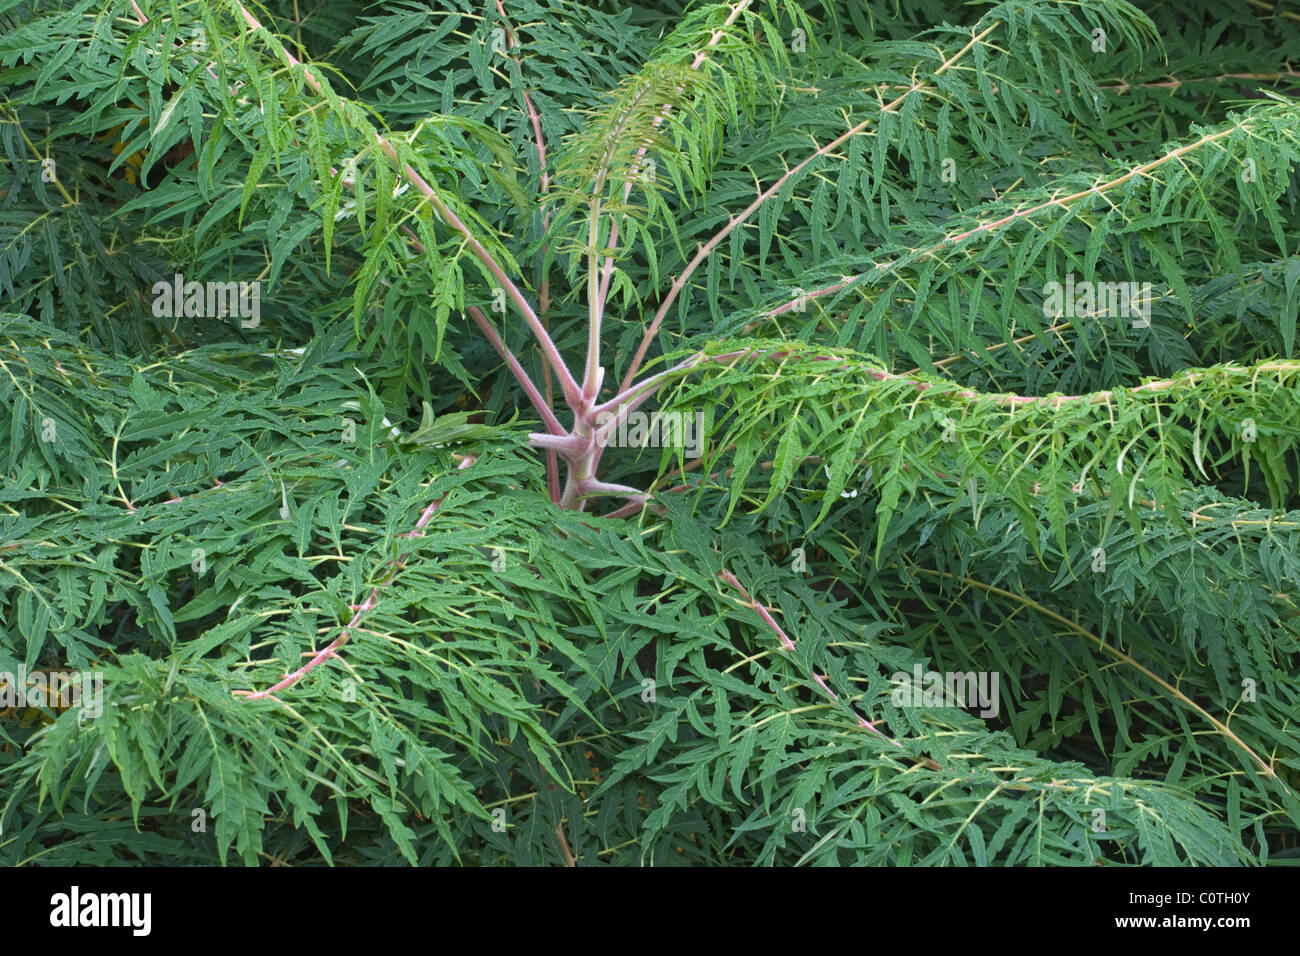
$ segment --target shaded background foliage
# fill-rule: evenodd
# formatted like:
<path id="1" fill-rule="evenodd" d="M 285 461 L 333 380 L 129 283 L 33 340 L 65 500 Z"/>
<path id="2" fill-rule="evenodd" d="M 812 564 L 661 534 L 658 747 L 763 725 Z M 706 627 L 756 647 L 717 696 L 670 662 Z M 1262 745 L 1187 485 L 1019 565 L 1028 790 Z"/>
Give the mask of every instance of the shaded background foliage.
<path id="1" fill-rule="evenodd" d="M 110 706 L 99 720 L 34 708 L 0 715 L 0 860 L 11 863 L 1107 863 L 1288 863 L 1298 858 L 1297 435 L 1297 186 L 1300 8 L 1281 3 L 780 3 L 747 10 L 693 79 L 683 67 L 731 6 L 552 2 L 325 3 L 271 3 L 258 15 L 330 85 L 318 96 L 225 2 L 132 4 L 0 2 L 0 463 L 0 670 L 98 668 Z M 604 331 L 612 388 L 665 303 L 653 357 L 784 351 L 671 381 L 659 403 L 707 415 L 708 454 L 690 470 L 676 453 L 613 449 L 604 460 L 609 480 L 660 490 L 657 509 L 620 520 L 553 507 L 526 399 L 463 311 L 492 304 L 494 284 L 364 136 L 380 128 L 538 301 L 562 353 L 581 355 L 588 334 L 584 207 L 607 130 L 639 89 L 652 89 L 637 135 L 671 101 L 651 183 L 626 204 Z M 188 279 L 260 281 L 262 323 L 153 315 L 151 287 L 179 271 Z M 923 668 L 1000 672 L 1000 715 L 894 704 L 892 674 Z M 1114 316 L 1044 317 L 1043 287 L 1072 271 L 1080 280 L 1153 282 L 1150 327 Z M 241 700 L 335 638 L 373 591 L 380 597 L 343 653 L 273 700 Z M 669 298 L 672 279 L 764 189 L 859 122 L 860 132 L 799 170 Z M 419 427 L 425 403 L 436 417 L 468 411 L 483 428 L 458 442 Z M 536 381 L 544 372 L 521 321 L 497 323 Z M 1009 407 L 1005 397 L 1106 392 L 1110 400 Z M 725 568 L 795 641 L 792 651 L 721 573 Z M 546 190 L 524 92 L 548 147 Z M 408 532 L 434 500 L 442 503 L 419 537 Z"/>

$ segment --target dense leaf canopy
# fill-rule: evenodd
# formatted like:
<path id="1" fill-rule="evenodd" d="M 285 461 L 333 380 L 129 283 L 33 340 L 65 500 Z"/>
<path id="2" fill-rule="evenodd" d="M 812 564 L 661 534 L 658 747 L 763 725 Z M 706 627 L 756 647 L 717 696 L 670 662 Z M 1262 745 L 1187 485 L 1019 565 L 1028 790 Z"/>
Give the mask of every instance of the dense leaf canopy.
<path id="1" fill-rule="evenodd" d="M 1261 0 L 1145 0 L 589 2 L 565 0 L 0 1 L 0 863 L 659 864 L 1259 864 L 1300 859 L 1300 353 L 1300 209 L 1300 9 Z M 101 678 L 102 710 L 33 698 L 26 677 L 55 671 Z M 649 416 L 699 429 L 691 441 L 627 438 Z M 924 693 L 928 674 L 991 689 L 991 699 Z"/>

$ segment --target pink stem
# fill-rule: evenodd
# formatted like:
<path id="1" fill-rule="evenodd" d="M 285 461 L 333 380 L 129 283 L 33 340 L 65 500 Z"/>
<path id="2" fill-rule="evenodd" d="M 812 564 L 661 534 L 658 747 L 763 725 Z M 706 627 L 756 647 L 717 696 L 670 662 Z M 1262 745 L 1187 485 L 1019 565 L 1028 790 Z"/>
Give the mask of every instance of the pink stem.
<path id="1" fill-rule="evenodd" d="M 353 629 L 357 627 L 364 613 L 377 605 L 379 591 L 377 587 L 372 589 L 365 602 L 358 607 L 351 621 L 338 637 L 297 670 L 285 676 L 282 680 L 268 688 L 256 692 L 238 691 L 232 692 L 237 696 L 242 696 L 252 701 L 269 696 L 294 684 L 317 666 L 334 655 L 339 648 L 350 638 Z"/>
<path id="2" fill-rule="evenodd" d="M 313 656 L 308 662 L 270 687 L 257 692 L 233 691 L 233 695 L 252 700 L 265 698 L 294 684 L 331 657 L 350 639 L 365 613 L 377 606 L 381 588 L 391 584 L 400 570 L 405 567 L 405 556 L 390 561 L 388 573 L 371 591 L 364 602 L 356 607 L 354 615 L 350 622 L 332 642 Z M 404 535 L 409 539 L 421 536 L 421 531 L 448 496 L 444 495 L 430 504 L 424 509 L 412 531 Z M 472 456 L 465 456 L 457 468 L 462 470 L 472 465 L 477 460 Z"/>
<path id="3" fill-rule="evenodd" d="M 568 434 L 551 410 L 531 379 L 497 332 L 478 307 L 471 305 L 466 310 L 497 351 L 507 363 L 512 373 L 520 383 L 530 400 L 541 416 L 548 431 L 556 436 Z"/>
<path id="4" fill-rule="evenodd" d="M 733 24 L 743 11 L 748 7 L 752 0 L 740 0 L 730 11 L 728 16 L 720 28 L 714 32 L 704 48 L 698 51 L 691 65 L 691 70 L 698 70 L 707 57 L 708 51 L 718 43 L 724 35 L 725 29 Z M 615 259 L 610 254 L 604 262 L 599 294 L 599 306 L 602 313 L 605 307 Z M 648 149 L 647 145 L 642 145 L 637 152 L 631 167 L 631 174 L 624 190 L 624 203 L 630 196 L 635 175 Z M 665 105 L 663 111 L 652 123 L 653 129 L 658 129 L 664 121 L 671 109 L 671 105 Z M 618 228 L 616 221 L 611 221 L 609 247 L 613 248 L 617 240 Z"/>
<path id="5" fill-rule="evenodd" d="M 693 273 L 712 253 L 715 248 L 736 228 L 748 219 L 790 179 L 819 157 L 827 154 L 874 123 L 878 117 L 873 116 L 852 127 L 848 131 L 812 153 L 797 165 L 788 170 L 766 189 L 738 216 L 731 217 L 729 223 L 705 243 L 698 247 L 696 255 L 673 283 L 646 331 L 625 377 L 623 387 L 627 387 L 638 370 L 669 309 Z M 973 35 L 970 42 L 936 69 L 934 76 L 944 73 L 978 42 L 998 25 L 996 21 L 979 34 Z M 880 114 L 891 113 L 911 95 L 926 86 L 926 81 L 919 80 L 882 109 Z"/>
<path id="6" fill-rule="evenodd" d="M 766 625 L 776 633 L 786 651 L 794 651 L 796 646 L 794 642 L 772 616 L 769 609 L 753 599 L 747 590 L 731 572 L 724 568 L 718 576 L 739 592 L 746 605 L 757 612 Z M 856 713 L 851 706 L 847 705 L 861 726 L 899 749 L 904 749 L 901 744 L 881 731 L 871 722 Z M 824 676 L 812 671 L 812 678 L 832 701 L 839 702 L 839 697 L 830 688 L 826 682 Z"/>
<path id="7" fill-rule="evenodd" d="M 388 140 L 373 130 L 367 130 L 382 153 L 397 166 L 402 175 L 430 204 L 442 219 L 454 230 L 462 235 L 469 248 L 506 292 L 537 338 L 545 357 L 550 363 L 570 404 L 576 408 L 581 391 L 554 344 L 549 334 L 527 300 L 486 248 L 413 167 L 401 162 L 396 150 Z M 303 77 L 313 91 L 323 95 L 323 86 L 313 72 L 277 43 L 280 53 L 292 67 L 303 67 Z M 236 5 L 246 24 L 253 30 L 265 30 L 264 26 L 237 0 Z"/>
<path id="8" fill-rule="evenodd" d="M 1185 154 L 1229 135 L 1236 127 L 1231 127 L 1216 133 L 1208 134 L 1165 155 L 1133 168 L 1109 181 L 1099 181 L 1089 188 L 1028 206 L 995 220 L 988 221 L 966 230 L 946 236 L 932 246 L 906 258 L 910 260 L 926 258 L 968 238 L 993 231 L 1028 218 L 1041 211 L 1054 208 L 1063 209 L 1075 202 L 1091 196 L 1102 195 L 1121 185 Z M 791 300 L 765 313 L 763 317 L 773 317 L 791 311 L 802 300 L 809 300 L 840 291 L 868 273 L 860 273 Z M 885 266 L 892 267 L 895 263 L 886 261 Z M 746 327 L 747 333 L 755 323 Z"/>
<path id="9" fill-rule="evenodd" d="M 541 193 L 545 194 L 549 189 L 549 171 L 547 166 L 545 142 L 540 124 L 540 116 L 527 90 L 523 89 L 521 94 L 532 127 L 539 164 Z M 557 455 L 549 449 L 546 453 L 548 492 L 553 503 L 559 503 L 560 495 Z M 541 274 L 537 312 L 544 324 L 549 307 L 549 277 L 546 271 Z M 550 409 L 553 405 L 551 368 L 544 361 L 543 372 L 546 405 Z M 511 50 L 518 44 L 517 38 L 507 18 L 502 0 L 496 0 L 497 9 L 505 24 Z M 543 234 L 549 229 L 550 210 L 544 207 L 543 216 Z M 522 61 L 517 57 L 511 56 L 519 68 L 522 77 Z M 541 246 L 541 258 L 545 261 L 547 245 Z"/>

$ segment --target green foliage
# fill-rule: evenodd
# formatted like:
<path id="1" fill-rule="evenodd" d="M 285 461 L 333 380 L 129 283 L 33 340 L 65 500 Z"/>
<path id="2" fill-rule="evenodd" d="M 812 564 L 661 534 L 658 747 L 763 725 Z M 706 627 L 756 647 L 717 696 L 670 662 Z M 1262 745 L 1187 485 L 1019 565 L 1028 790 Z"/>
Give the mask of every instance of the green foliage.
<path id="1" fill-rule="evenodd" d="M 1300 17 L 1259 2 L 733 0 L 643 5 L 562 0 L 292 3 L 0 1 L 0 862 L 7 864 L 1285 864 L 1300 859 L 1300 410 L 1299 107 Z M 643 400 L 701 423 L 701 451 L 592 446 L 596 408 L 623 415 Z M 103 678 L 102 714 L 44 701 L 7 708 L 5 674 L 76 670 Z M 257 317 L 158 308 L 155 284 L 257 282 Z M 992 701 L 908 698 L 911 674 L 996 674 Z"/>

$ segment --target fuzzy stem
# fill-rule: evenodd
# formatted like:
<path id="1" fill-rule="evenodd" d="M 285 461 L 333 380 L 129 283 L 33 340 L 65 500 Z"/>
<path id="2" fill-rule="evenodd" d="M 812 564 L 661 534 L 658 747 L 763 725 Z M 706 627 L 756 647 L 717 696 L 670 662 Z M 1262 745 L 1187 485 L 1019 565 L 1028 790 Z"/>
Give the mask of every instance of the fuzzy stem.
<path id="1" fill-rule="evenodd" d="M 405 567 L 405 556 L 390 561 L 387 574 L 372 589 L 364 602 L 357 606 L 350 622 L 336 638 L 316 654 L 305 664 L 270 687 L 256 692 L 237 690 L 231 694 L 253 700 L 265 698 L 293 685 L 331 657 L 352 637 L 365 613 L 371 610 L 378 604 L 380 589 L 392 583 L 399 571 Z M 421 536 L 422 530 L 448 496 L 444 495 L 424 508 L 412 531 L 405 535 L 409 540 Z M 458 471 L 474 465 L 476 458 L 472 456 L 466 456 L 459 462 Z"/>
<path id="2" fill-rule="evenodd" d="M 755 600 L 732 572 L 724 568 L 719 575 L 724 581 L 739 592 L 745 604 L 756 612 L 767 626 L 776 633 L 784 650 L 793 652 L 796 648 L 794 641 L 789 637 L 765 606 Z M 881 731 L 872 723 L 857 713 L 851 705 L 847 705 L 861 726 L 898 749 L 904 749 L 901 744 Z M 819 674 L 814 669 L 811 673 L 812 678 L 829 698 L 834 702 L 839 702 L 839 698 L 826 682 L 824 676 Z"/>
<path id="3" fill-rule="evenodd" d="M 566 432 L 527 373 L 517 359 L 505 344 L 501 337 L 477 306 L 469 305 L 467 311 L 483 333 L 506 362 L 510 370 L 521 385 L 529 399 L 541 416 L 548 431 L 554 435 L 566 435 Z"/>
<path id="4" fill-rule="evenodd" d="M 930 247 L 904 257 L 908 261 L 927 258 L 972 236 L 991 232 L 1013 223 L 1027 219 L 1037 213 L 1050 208 L 1066 209 L 1075 202 L 1089 197 L 1102 195 L 1137 177 L 1142 176 L 1199 148 L 1214 143 L 1240 129 L 1246 128 L 1247 122 L 1243 122 L 1211 134 L 1206 134 L 1196 141 L 1177 148 L 1162 156 L 1128 170 L 1114 179 L 1096 183 L 1090 188 L 1034 204 L 1003 217 L 945 237 Z M 841 291 L 868 274 L 864 272 L 854 276 L 848 276 L 833 284 L 808 292 L 764 313 L 764 317 L 773 317 L 791 311 L 801 301 L 806 301 Z M 891 268 L 895 263 L 886 261 L 885 266 Z"/>
<path id="5" fill-rule="evenodd" d="M 583 400 L 590 405 L 598 393 L 602 374 L 599 361 L 600 337 L 604 311 L 604 300 L 602 292 L 607 286 L 600 273 L 598 241 L 603 195 L 609 172 L 617 151 L 619 141 L 639 103 L 650 91 L 648 86 L 636 95 L 615 123 L 593 181 L 588 219 L 587 279 L 588 315 L 588 351 L 583 383 Z M 617 237 L 617 222 L 611 219 L 611 230 L 607 246 L 612 247 Z M 632 181 L 629 176 L 628 190 Z"/>
<path id="6" fill-rule="evenodd" d="M 533 131 L 534 141 L 539 163 L 540 189 L 543 196 L 549 191 L 549 173 L 546 157 L 546 148 L 540 122 L 540 115 L 526 89 L 521 89 L 521 96 Z M 548 315 L 550 303 L 548 270 L 543 267 L 540 275 L 537 313 L 546 331 L 550 333 Z M 554 451 L 547 450 L 546 455 L 548 492 L 553 503 L 558 503 L 560 497 L 557 456 Z M 544 397 L 548 408 L 553 408 L 553 386 L 551 366 L 544 359 L 542 365 Z M 510 50 L 518 45 L 517 37 L 507 18 L 502 0 L 496 0 L 496 5 L 505 27 Z M 542 229 L 544 235 L 549 227 L 550 211 L 542 200 L 543 210 Z M 523 63 L 517 56 L 510 56 L 519 70 L 522 79 Z M 540 251 L 541 261 L 546 262 L 547 245 L 543 244 Z"/>
<path id="7" fill-rule="evenodd" d="M 875 122 L 877 117 L 873 116 L 852 127 L 845 133 L 820 148 L 790 169 L 759 195 L 740 215 L 731 217 L 729 223 L 698 248 L 695 256 L 673 283 L 645 333 L 624 379 L 623 388 L 627 387 L 639 369 L 649 347 L 674 301 L 696 269 L 709 258 L 715 248 L 736 228 L 747 220 L 790 179 L 817 158 L 827 154 Z M 1000 25 L 1000 21 L 995 21 L 979 33 L 974 35 L 962 49 L 942 63 L 935 71 L 934 76 L 942 75 L 967 53 L 978 42 Z M 927 81 L 917 81 L 905 92 L 881 109 L 881 114 L 892 113 L 912 94 L 928 86 Z"/>
<path id="8" fill-rule="evenodd" d="M 730 27 L 753 0 L 741 0 L 733 6 L 721 27 L 713 33 L 705 47 L 698 51 L 691 65 L 691 70 L 698 70 L 707 57 L 708 50 L 715 46 L 725 34 L 726 27 Z M 614 266 L 614 258 L 612 253 L 605 259 L 599 291 L 599 300 L 602 313 L 605 307 Z M 630 197 L 635 177 L 649 147 L 643 144 L 638 150 L 631 165 L 629 178 L 624 189 L 624 202 L 626 203 Z M 652 123 L 652 128 L 657 130 L 661 126 L 671 109 L 671 104 L 666 104 L 661 113 Z M 617 221 L 611 220 L 609 246 L 611 250 L 615 245 L 618 233 Z"/>
<path id="9" fill-rule="evenodd" d="M 387 139 L 367 126 L 366 132 L 386 158 L 395 164 L 404 178 L 426 199 L 441 218 L 454 230 L 462 235 L 470 249 L 504 290 L 518 309 L 540 344 L 545 358 L 551 365 L 571 406 L 577 407 L 581 391 L 546 329 L 522 293 L 487 249 L 414 168 L 400 160 L 396 150 Z M 315 93 L 323 95 L 323 86 L 311 70 L 285 49 L 247 9 L 239 0 L 234 1 L 249 29 L 265 31 L 280 54 L 292 67 L 301 67 L 304 79 Z"/>

